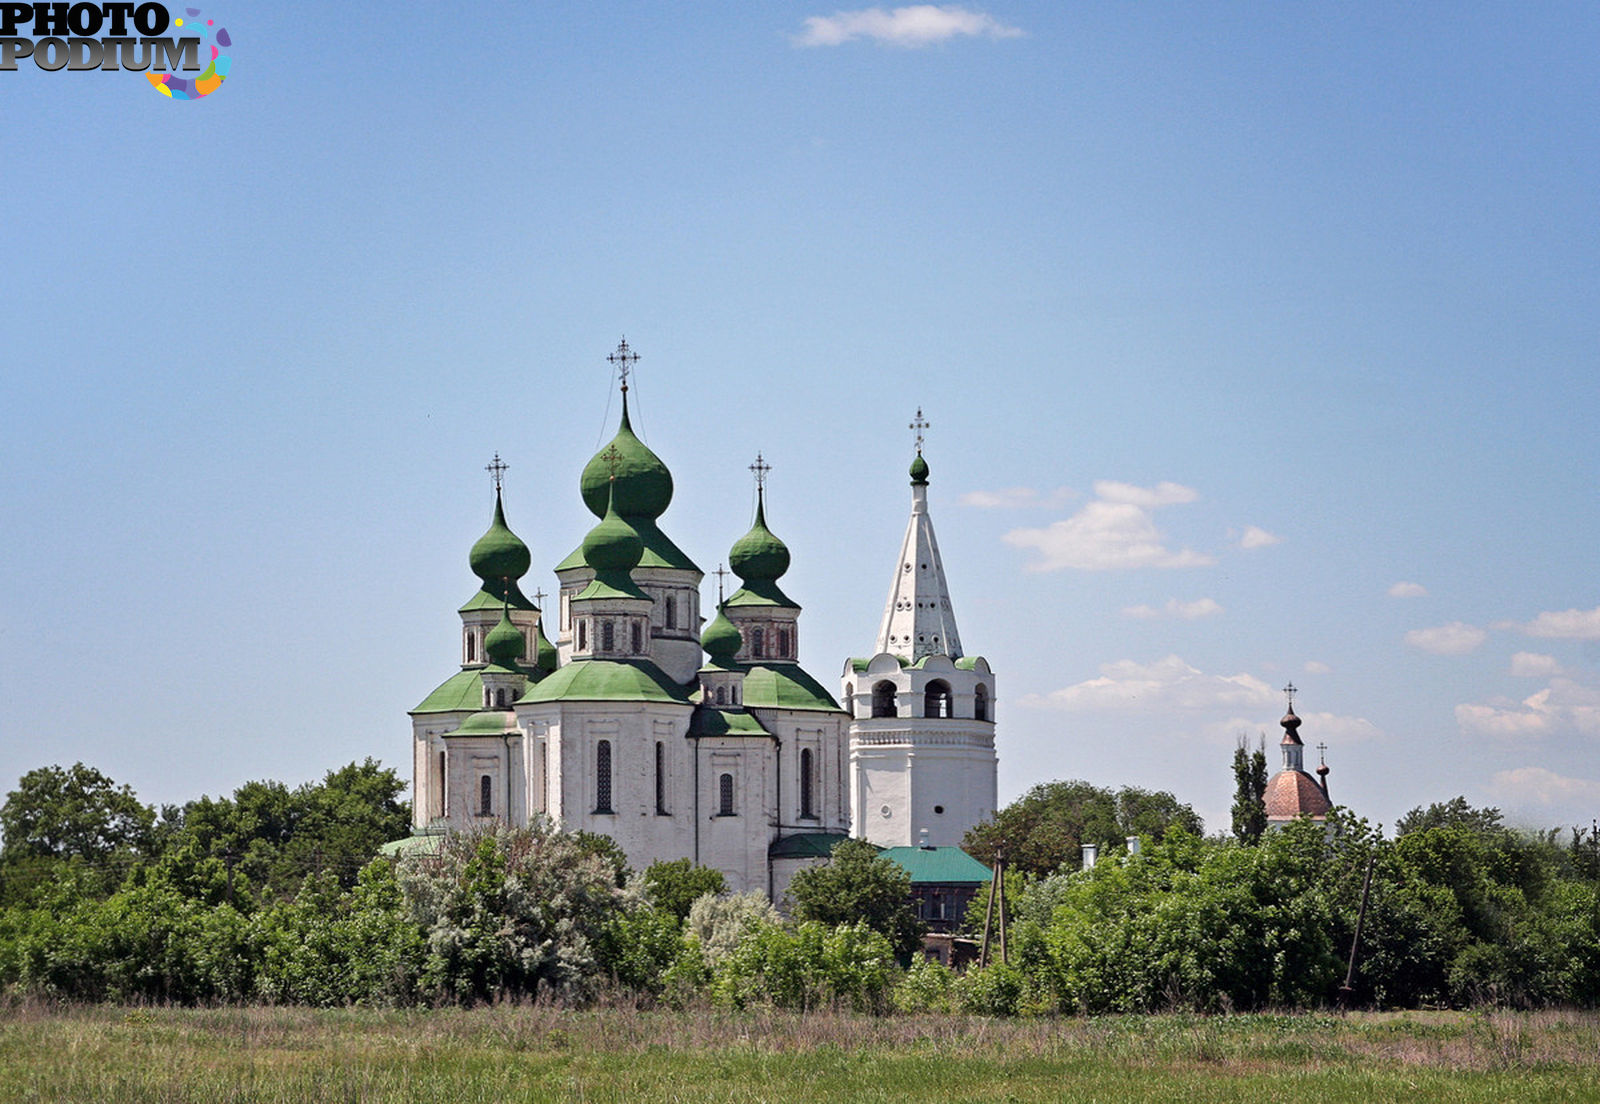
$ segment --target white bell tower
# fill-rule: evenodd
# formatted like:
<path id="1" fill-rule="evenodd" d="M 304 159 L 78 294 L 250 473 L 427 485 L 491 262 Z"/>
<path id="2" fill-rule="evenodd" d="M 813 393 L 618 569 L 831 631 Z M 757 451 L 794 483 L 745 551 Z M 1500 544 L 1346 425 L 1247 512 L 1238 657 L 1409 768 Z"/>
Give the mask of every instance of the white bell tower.
<path id="1" fill-rule="evenodd" d="M 920 409 L 910 427 L 916 431 L 916 456 L 910 468 L 912 495 L 911 515 L 893 575 L 873 657 L 847 660 L 842 677 L 843 702 L 849 715 L 852 834 L 882 846 L 956 846 L 971 827 L 993 814 L 997 801 L 997 760 L 994 742 L 995 680 L 986 660 L 963 654 L 944 571 L 927 506 L 929 466 L 922 455 L 923 430 L 929 427 Z"/>

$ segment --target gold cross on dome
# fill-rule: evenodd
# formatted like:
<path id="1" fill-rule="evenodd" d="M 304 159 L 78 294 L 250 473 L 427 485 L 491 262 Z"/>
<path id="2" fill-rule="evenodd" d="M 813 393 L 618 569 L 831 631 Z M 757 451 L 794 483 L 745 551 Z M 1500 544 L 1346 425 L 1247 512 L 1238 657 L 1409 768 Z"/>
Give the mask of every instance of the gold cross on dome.
<path id="1" fill-rule="evenodd" d="M 497 452 L 495 452 L 492 461 L 485 468 L 491 475 L 497 492 L 501 490 L 503 481 L 503 474 L 510 466 L 502 461 Z"/>
<path id="2" fill-rule="evenodd" d="M 628 390 L 628 377 L 640 356 L 632 350 L 624 336 L 615 351 L 605 359 L 617 369 L 623 393 Z"/>
<path id="3" fill-rule="evenodd" d="M 765 462 L 759 451 L 756 460 L 748 469 L 754 473 L 758 489 L 764 489 L 767 474 L 771 470 L 771 465 Z"/>
<path id="4" fill-rule="evenodd" d="M 918 455 L 921 455 L 924 439 L 923 431 L 932 425 L 924 418 L 922 410 L 919 405 L 913 422 L 907 426 L 916 432 L 915 444 Z"/>
<path id="5" fill-rule="evenodd" d="M 622 459 L 622 454 L 613 442 L 600 456 L 606 460 L 610 478 L 614 481 L 616 474 L 616 469 L 618 462 Z"/>

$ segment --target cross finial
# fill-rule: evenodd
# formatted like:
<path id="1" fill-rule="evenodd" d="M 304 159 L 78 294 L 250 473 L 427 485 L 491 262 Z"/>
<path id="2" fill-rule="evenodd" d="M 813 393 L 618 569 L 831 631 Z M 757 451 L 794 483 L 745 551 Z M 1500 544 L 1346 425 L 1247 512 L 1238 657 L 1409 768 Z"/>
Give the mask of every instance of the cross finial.
<path id="1" fill-rule="evenodd" d="M 1291 680 L 1283 689 L 1287 696 L 1289 712 L 1293 713 L 1293 706 L 1294 696 L 1297 691 Z"/>
<path id="2" fill-rule="evenodd" d="M 721 563 L 714 573 L 718 579 L 718 605 L 721 606 L 724 600 L 724 580 L 729 573 Z"/>
<path id="3" fill-rule="evenodd" d="M 1319 752 L 1319 765 L 1325 766 L 1325 753 L 1327 746 L 1325 742 L 1322 742 L 1316 745 Z"/>
<path id="4" fill-rule="evenodd" d="M 495 489 L 497 493 L 501 490 L 503 482 L 503 474 L 510 466 L 502 461 L 497 452 L 495 452 L 491 463 L 484 468 L 492 477 Z"/>
<path id="5" fill-rule="evenodd" d="M 915 442 L 917 454 L 921 456 L 924 439 L 923 431 L 932 425 L 924 418 L 922 410 L 919 405 L 913 422 L 907 426 L 916 432 Z"/>
<path id="6" fill-rule="evenodd" d="M 617 369 L 621 384 L 621 389 L 625 395 L 628 389 L 628 377 L 632 370 L 633 366 L 640 358 L 638 354 L 632 350 L 624 336 L 621 340 L 616 350 L 605 359 Z"/>
<path id="7" fill-rule="evenodd" d="M 543 600 L 546 596 L 542 589 L 536 589 L 534 597 L 535 605 L 539 606 L 542 609 Z"/>
<path id="8" fill-rule="evenodd" d="M 765 462 L 759 451 L 756 460 L 748 469 L 754 473 L 758 490 L 764 490 L 767 474 L 771 469 L 771 465 Z"/>

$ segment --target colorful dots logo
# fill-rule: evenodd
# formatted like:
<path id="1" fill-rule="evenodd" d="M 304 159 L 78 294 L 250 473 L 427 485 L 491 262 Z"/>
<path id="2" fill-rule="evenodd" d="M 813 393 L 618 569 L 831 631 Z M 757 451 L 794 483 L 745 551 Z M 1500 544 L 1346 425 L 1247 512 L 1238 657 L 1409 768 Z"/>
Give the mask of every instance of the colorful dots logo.
<path id="1" fill-rule="evenodd" d="M 170 73 L 147 73 L 146 78 L 158 92 L 174 100 L 193 100 L 205 97 L 220 88 L 231 70 L 231 55 L 219 51 L 231 49 L 232 41 L 226 28 L 214 26 L 214 20 L 200 18 L 201 9 L 185 8 L 186 17 L 173 19 L 172 25 L 180 35 L 193 38 L 198 32 L 201 52 L 209 50 L 210 60 L 202 73 L 193 79 L 180 78 Z"/>

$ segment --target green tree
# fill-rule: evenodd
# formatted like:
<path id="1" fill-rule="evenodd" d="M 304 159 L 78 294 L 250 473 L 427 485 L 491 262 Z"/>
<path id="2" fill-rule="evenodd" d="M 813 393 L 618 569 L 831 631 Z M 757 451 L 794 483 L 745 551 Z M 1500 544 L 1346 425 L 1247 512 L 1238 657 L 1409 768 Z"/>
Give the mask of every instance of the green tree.
<path id="1" fill-rule="evenodd" d="M 1244 738 L 1240 737 L 1233 758 L 1233 770 L 1235 781 L 1235 794 L 1232 810 L 1232 830 L 1235 838 L 1244 843 L 1253 844 L 1258 843 L 1266 827 L 1265 795 L 1268 775 L 1264 747 L 1259 746 L 1254 752 L 1247 751 Z"/>
<path id="2" fill-rule="evenodd" d="M 795 916 L 801 920 L 816 920 L 829 927 L 861 921 L 887 938 L 899 957 L 910 957 L 919 946 L 925 927 L 916 915 L 909 872 L 892 861 L 881 857 L 873 845 L 864 840 L 850 839 L 836 844 L 827 863 L 798 871 L 790 882 L 789 894 L 795 903 Z"/>
<path id="3" fill-rule="evenodd" d="M 652 863 L 643 874 L 643 886 L 645 895 L 656 908 L 683 921 L 688 915 L 691 907 L 698 898 L 707 894 L 720 895 L 727 889 L 723 874 L 715 869 L 694 864 L 692 860 L 685 858 L 674 860 L 662 860 Z"/>
<path id="4" fill-rule="evenodd" d="M 7 857 L 26 855 L 99 861 L 119 851 L 145 854 L 152 843 L 155 809 L 140 803 L 129 785 L 120 786 L 101 772 L 80 762 L 67 769 L 52 765 L 27 772 L 0 808 L 0 830 L 4 836 L 4 852 Z"/>
<path id="5" fill-rule="evenodd" d="M 1491 832 L 1502 828 L 1502 818 L 1499 809 L 1491 807 L 1477 808 L 1469 805 L 1463 796 L 1458 796 L 1444 803 L 1432 803 L 1425 807 L 1419 806 L 1406 813 L 1396 824 L 1396 838 L 1439 827 L 1459 827 L 1478 832 Z"/>
<path id="6" fill-rule="evenodd" d="M 1116 791 L 1079 780 L 1041 783 L 989 819 L 971 828 L 963 839 L 963 848 L 991 867 L 1002 849 L 1011 868 L 1035 877 L 1047 876 L 1062 868 L 1077 869 L 1083 843 L 1095 843 L 1104 852 L 1123 846 L 1128 835 L 1148 836 L 1158 842 L 1174 826 L 1197 835 L 1204 827 L 1192 808 L 1165 791 L 1152 792 L 1131 786 Z"/>

